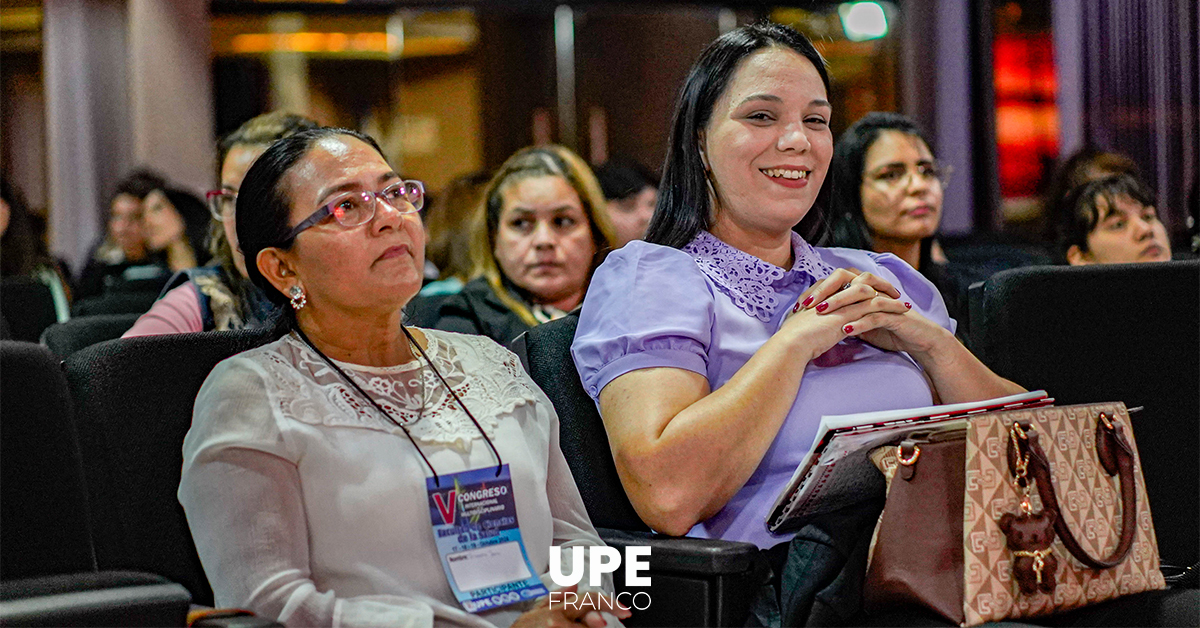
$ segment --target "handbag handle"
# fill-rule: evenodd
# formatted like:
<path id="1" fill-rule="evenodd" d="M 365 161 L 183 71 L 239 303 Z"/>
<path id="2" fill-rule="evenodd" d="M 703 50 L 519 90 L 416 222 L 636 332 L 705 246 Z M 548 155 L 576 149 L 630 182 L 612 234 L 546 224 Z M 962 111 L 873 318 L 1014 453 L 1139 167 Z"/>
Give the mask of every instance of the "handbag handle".
<path id="1" fill-rule="evenodd" d="M 1107 558 L 1101 559 L 1092 558 L 1081 546 L 1061 515 L 1059 503 L 1051 476 L 1048 458 L 1038 442 L 1038 435 L 1029 422 L 1018 422 L 1025 435 L 1025 439 L 1010 439 L 1008 453 L 1010 472 L 1015 473 L 1018 458 L 1028 457 L 1027 473 L 1035 480 L 1043 508 L 1055 512 L 1054 526 L 1066 549 L 1083 564 L 1094 569 L 1104 569 L 1116 566 L 1124 559 L 1132 545 L 1136 530 L 1136 492 L 1133 451 L 1120 426 L 1111 421 L 1105 412 L 1097 417 L 1096 446 L 1100 466 L 1110 475 L 1118 475 L 1120 482 L 1122 517 L 1120 537 L 1117 546 Z M 1016 448 L 1024 451 L 1016 451 L 1012 445 L 1017 442 Z"/>

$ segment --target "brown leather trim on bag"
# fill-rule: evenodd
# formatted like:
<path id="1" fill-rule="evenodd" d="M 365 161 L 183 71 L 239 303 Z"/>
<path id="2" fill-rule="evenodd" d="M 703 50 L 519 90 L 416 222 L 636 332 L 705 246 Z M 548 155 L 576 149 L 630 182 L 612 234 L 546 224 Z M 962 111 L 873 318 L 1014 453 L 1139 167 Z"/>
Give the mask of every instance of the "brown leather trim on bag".
<path id="1" fill-rule="evenodd" d="M 1026 422 L 1020 423 L 1028 438 L 1023 442 L 1029 453 L 1028 473 L 1035 479 L 1043 508 L 1055 512 L 1055 529 L 1067 550 L 1084 565 L 1096 569 L 1107 569 L 1120 564 L 1132 546 L 1136 531 L 1136 485 L 1134 475 L 1134 460 L 1131 447 L 1124 435 L 1122 426 L 1113 424 L 1103 412 L 1097 420 L 1097 453 L 1103 467 L 1108 471 L 1110 465 L 1115 466 L 1120 481 L 1122 512 L 1121 532 L 1118 544 L 1109 557 L 1102 559 L 1093 558 L 1083 549 L 1069 528 L 1061 512 L 1051 475 L 1047 456 L 1039 444 L 1037 432 Z"/>
<path id="2" fill-rule="evenodd" d="M 889 454 L 907 460 L 909 464 L 898 463 L 896 476 L 890 483 L 885 507 L 876 531 L 877 537 L 863 587 L 864 606 L 869 611 L 915 603 L 926 607 L 959 626 L 965 621 L 963 602 L 963 514 L 965 491 L 965 429 L 951 434 L 942 435 L 939 441 L 907 439 Z M 903 479 L 904 468 L 911 470 L 908 478 Z"/>

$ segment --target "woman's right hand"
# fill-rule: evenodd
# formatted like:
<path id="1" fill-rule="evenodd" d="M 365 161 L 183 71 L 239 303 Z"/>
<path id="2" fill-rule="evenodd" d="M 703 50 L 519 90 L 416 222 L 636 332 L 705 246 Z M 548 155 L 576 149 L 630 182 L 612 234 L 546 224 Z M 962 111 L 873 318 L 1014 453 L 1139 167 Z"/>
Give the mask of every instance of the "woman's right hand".
<path id="1" fill-rule="evenodd" d="M 851 323 L 876 312 L 902 314 L 911 309 L 911 305 L 899 300 L 900 292 L 884 279 L 872 274 L 844 268 L 835 270 L 829 277 L 815 283 L 800 296 L 781 329 L 795 336 L 799 344 L 809 351 L 808 360 L 816 358 L 854 332 Z"/>

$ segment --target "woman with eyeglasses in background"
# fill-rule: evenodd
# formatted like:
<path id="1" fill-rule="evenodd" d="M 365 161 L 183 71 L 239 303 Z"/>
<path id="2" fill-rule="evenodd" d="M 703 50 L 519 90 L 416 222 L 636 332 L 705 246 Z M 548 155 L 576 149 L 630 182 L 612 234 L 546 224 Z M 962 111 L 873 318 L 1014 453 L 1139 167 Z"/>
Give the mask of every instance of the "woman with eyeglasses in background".
<path id="1" fill-rule="evenodd" d="M 250 279 L 281 309 L 278 340 L 217 364 L 197 396 L 192 426 L 185 439 L 179 497 L 218 605 L 246 608 L 293 626 L 567 626 L 577 623 L 599 628 L 612 618 L 588 608 L 569 609 L 547 602 L 549 555 L 556 547 L 600 545 L 558 444 L 558 419 L 550 402 L 525 373 L 515 355 L 486 338 L 402 326 L 402 307 L 418 293 L 423 281 L 425 235 L 418 212 L 425 202 L 422 183 L 400 178 L 371 137 L 345 129 L 321 128 L 290 136 L 269 148 L 248 170 L 236 205 L 237 232 Z M 493 548 L 484 566 L 470 544 L 479 538 Z M 486 592 L 488 604 L 476 605 L 455 588 Z M 469 513 L 470 494 L 495 498 Z"/>
<path id="2" fill-rule="evenodd" d="M 941 293 L 952 318 L 962 321 L 963 299 L 956 280 L 934 237 L 942 215 L 945 186 L 949 175 L 949 168 L 938 163 L 925 133 L 909 118 L 892 112 L 871 112 L 853 124 L 837 140 L 830 167 L 831 184 L 831 245 L 894 254 L 930 280 Z"/>
<path id="3" fill-rule="evenodd" d="M 186 270 L 176 275 L 167 286 L 162 297 L 125 333 L 124 337 L 235 329 L 262 324 L 274 309 L 265 295 L 248 280 L 244 260 L 238 247 L 234 221 L 234 210 L 238 189 L 248 169 L 271 143 L 300 131 L 319 127 L 316 122 L 301 116 L 280 112 L 271 112 L 251 119 L 218 143 L 218 164 L 221 188 L 207 193 L 208 206 L 212 216 L 208 229 L 208 250 L 212 257 L 212 265 Z"/>

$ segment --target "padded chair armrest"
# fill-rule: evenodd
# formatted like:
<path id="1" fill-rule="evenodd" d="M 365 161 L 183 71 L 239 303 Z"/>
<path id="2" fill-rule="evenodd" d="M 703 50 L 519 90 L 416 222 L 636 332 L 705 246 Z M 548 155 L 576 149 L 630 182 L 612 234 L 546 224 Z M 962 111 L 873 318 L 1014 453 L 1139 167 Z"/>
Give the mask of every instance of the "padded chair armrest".
<path id="1" fill-rule="evenodd" d="M 210 607 L 198 605 L 192 605 L 188 615 L 188 628 L 283 628 L 284 625 L 272 619 L 254 614 L 248 611 L 237 609 L 215 609 Z"/>
<path id="2" fill-rule="evenodd" d="M 683 573 L 702 575 L 741 574 L 753 569 L 760 552 L 754 544 L 716 539 L 706 539 L 687 537 L 671 537 L 655 533 L 635 532 L 598 528 L 599 535 L 607 544 L 623 551 L 626 546 L 650 546 L 651 550 L 649 563 L 655 571 Z"/>
<path id="3" fill-rule="evenodd" d="M 184 626 L 191 596 L 183 586 L 155 575 L 130 572 L 89 572 L 0 582 L 0 626 Z"/>

